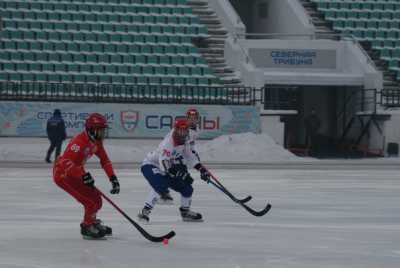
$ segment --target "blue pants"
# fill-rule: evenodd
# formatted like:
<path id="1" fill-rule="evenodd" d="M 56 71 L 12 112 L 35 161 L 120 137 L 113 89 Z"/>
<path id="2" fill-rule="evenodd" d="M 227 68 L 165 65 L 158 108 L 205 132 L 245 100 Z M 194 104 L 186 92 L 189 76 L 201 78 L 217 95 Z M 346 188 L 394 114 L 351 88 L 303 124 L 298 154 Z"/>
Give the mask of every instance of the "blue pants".
<path id="1" fill-rule="evenodd" d="M 172 178 L 167 175 L 163 175 L 160 170 L 160 169 L 155 166 L 151 165 L 144 165 L 140 168 L 142 173 L 147 180 L 151 186 L 158 194 L 162 194 L 168 192 L 168 188 L 170 188 L 177 192 L 181 193 L 182 196 L 188 198 L 192 196 L 193 192 L 193 188 L 190 184 L 186 183 L 180 178 Z"/>

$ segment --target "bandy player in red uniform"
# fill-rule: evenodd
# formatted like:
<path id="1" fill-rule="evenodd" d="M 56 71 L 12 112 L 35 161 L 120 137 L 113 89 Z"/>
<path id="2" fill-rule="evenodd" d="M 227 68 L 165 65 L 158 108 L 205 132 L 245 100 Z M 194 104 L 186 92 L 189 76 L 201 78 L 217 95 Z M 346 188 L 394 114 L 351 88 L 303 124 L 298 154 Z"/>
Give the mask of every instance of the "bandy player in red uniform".
<path id="1" fill-rule="evenodd" d="M 101 165 L 108 177 L 112 185 L 111 194 L 118 194 L 120 190 L 120 186 L 111 163 L 103 146 L 103 140 L 105 137 L 105 133 L 108 126 L 106 118 L 100 114 L 92 112 L 86 120 L 85 125 L 85 130 L 73 137 L 67 146 L 63 154 L 55 161 L 53 172 L 54 181 L 60 187 L 75 198 L 79 202 L 84 206 L 84 217 L 81 225 L 81 233 L 84 238 L 102 238 L 106 235 L 111 235 L 113 230 L 109 227 L 104 225 L 95 216 L 102 206 L 102 199 L 100 194 L 94 186 L 94 180 L 90 173 L 85 170 L 84 166 L 87 160 L 95 154 L 100 159 Z"/>

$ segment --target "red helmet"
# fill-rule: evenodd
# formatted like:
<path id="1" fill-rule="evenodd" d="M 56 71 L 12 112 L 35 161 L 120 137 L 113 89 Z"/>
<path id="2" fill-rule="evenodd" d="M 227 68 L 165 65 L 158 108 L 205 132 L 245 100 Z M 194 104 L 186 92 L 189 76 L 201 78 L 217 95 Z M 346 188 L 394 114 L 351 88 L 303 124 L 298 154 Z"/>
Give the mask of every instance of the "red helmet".
<path id="1" fill-rule="evenodd" d="M 85 124 L 85 128 L 90 129 L 98 129 L 107 128 L 108 126 L 106 118 L 102 115 L 98 113 L 91 113 L 86 120 Z"/>
<path id="2" fill-rule="evenodd" d="M 197 123 L 198 125 L 200 115 L 199 114 L 198 110 L 194 108 L 189 108 L 186 113 L 186 117 L 188 121 L 189 127 L 192 128 L 196 128 Z"/>
<path id="3" fill-rule="evenodd" d="M 88 116 L 88 117 L 85 122 L 85 127 L 88 134 L 91 139 L 96 140 L 103 140 L 105 137 L 105 131 L 108 127 L 108 124 L 106 118 L 102 115 L 98 113 L 93 113 Z"/>
<path id="4" fill-rule="evenodd" d="M 173 139 L 175 144 L 178 145 L 183 145 L 185 142 L 189 134 L 189 125 L 187 120 L 185 119 L 179 119 L 175 121 L 173 133 Z"/>

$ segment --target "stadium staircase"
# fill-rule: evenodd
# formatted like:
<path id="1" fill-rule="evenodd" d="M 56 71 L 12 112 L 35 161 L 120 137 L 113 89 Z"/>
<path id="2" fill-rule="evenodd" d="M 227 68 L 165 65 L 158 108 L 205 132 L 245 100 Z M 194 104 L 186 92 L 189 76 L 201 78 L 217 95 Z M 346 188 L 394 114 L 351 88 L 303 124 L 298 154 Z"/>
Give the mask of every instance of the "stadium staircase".
<path id="1" fill-rule="evenodd" d="M 220 55 L 220 43 L 209 47 L 207 52 L 197 48 L 192 41 L 199 39 L 208 40 L 207 28 L 202 23 L 185 0 L 4 0 L 0 2 L 0 16 L 2 20 L 2 30 L 0 34 L 0 81 L 59 83 L 142 85 L 170 85 L 207 86 L 222 85 L 201 53 Z M 210 65 L 218 72 L 222 72 L 217 63 L 211 61 Z M 216 41 L 212 38 L 207 43 Z"/>
<path id="2" fill-rule="evenodd" d="M 330 34 L 334 35 L 335 31 L 332 30 L 330 22 L 326 21 L 321 13 L 316 8 L 314 3 L 309 0 L 299 0 L 307 12 L 311 19 L 313 24 L 315 27 L 317 32 L 323 33 L 327 33 L 327 37 Z"/>
<path id="3" fill-rule="evenodd" d="M 207 26 L 209 37 L 199 42 L 199 50 L 209 65 L 213 70 L 214 74 L 218 77 L 225 86 L 235 86 L 242 85 L 242 82 L 238 74 L 230 67 L 226 63 L 224 56 L 224 47 L 225 41 L 228 36 L 228 31 L 223 26 L 217 15 L 209 6 L 207 0 L 188 0 L 187 3 L 192 9 L 194 14 L 200 18 L 200 23 Z"/>

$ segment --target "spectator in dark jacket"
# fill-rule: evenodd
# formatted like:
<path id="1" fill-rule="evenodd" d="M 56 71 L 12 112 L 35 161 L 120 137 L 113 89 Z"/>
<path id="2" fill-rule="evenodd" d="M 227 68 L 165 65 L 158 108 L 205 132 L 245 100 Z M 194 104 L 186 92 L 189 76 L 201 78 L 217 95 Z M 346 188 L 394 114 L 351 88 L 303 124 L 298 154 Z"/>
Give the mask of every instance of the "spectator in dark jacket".
<path id="1" fill-rule="evenodd" d="M 311 148 L 311 149 L 314 153 L 318 151 L 319 149 L 319 145 L 318 138 L 319 130 L 321 126 L 321 121 L 316 112 L 314 108 L 311 110 L 311 114 L 310 114 L 305 118 L 306 138 L 306 145 Z"/>
<path id="2" fill-rule="evenodd" d="M 51 163 L 51 154 L 53 153 L 54 149 L 56 149 L 55 154 L 55 160 L 60 154 L 63 141 L 66 139 L 66 129 L 64 120 L 62 119 L 61 112 L 59 109 L 55 109 L 52 117 L 48 119 L 46 129 L 48 138 L 50 142 L 50 146 L 49 148 L 45 159 L 47 163 Z"/>

